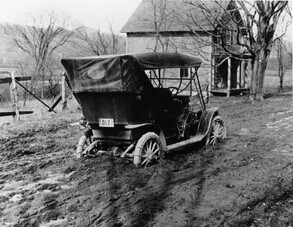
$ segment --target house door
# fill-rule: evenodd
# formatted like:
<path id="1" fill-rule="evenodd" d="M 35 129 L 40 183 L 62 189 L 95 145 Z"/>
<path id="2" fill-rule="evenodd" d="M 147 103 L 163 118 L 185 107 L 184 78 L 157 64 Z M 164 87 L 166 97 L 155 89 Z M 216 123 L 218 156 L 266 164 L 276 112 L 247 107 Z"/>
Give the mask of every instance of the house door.
<path id="1" fill-rule="evenodd" d="M 231 88 L 237 88 L 237 72 L 240 62 L 239 60 L 232 58 L 231 59 Z"/>
<path id="2" fill-rule="evenodd" d="M 215 88 L 222 89 L 220 88 L 226 89 L 228 86 L 228 73 L 229 69 L 228 58 L 226 57 L 217 57 L 215 63 L 215 75 L 214 80 Z M 240 61 L 236 59 L 232 58 L 231 59 L 231 64 L 230 68 L 231 76 L 231 87 L 229 88 L 237 88 L 237 72 Z"/>
<path id="3" fill-rule="evenodd" d="M 215 88 L 221 89 L 222 88 L 227 88 L 228 72 L 228 60 L 224 58 L 218 57 L 216 57 L 215 62 L 215 75 L 214 80 Z"/>

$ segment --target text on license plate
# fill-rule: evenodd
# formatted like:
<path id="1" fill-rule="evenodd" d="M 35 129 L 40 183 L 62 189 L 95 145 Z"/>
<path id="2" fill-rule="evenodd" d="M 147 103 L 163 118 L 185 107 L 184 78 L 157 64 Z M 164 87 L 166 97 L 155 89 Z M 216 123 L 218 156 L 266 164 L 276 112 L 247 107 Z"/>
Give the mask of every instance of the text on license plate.
<path id="1" fill-rule="evenodd" d="M 114 127 L 114 120 L 111 118 L 99 118 L 99 126 L 102 127 Z"/>

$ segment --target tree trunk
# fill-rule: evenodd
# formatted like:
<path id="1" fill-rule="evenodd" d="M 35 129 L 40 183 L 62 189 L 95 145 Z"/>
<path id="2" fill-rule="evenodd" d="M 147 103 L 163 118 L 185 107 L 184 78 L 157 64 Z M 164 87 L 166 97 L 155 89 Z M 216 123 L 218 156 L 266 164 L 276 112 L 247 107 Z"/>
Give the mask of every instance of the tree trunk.
<path id="1" fill-rule="evenodd" d="M 280 76 L 280 81 L 279 88 L 279 92 L 282 92 L 283 90 L 283 76 L 284 75 Z"/>
<path id="2" fill-rule="evenodd" d="M 23 95 L 23 107 L 25 107 L 28 95 L 28 93 L 25 89 Z M 28 85 L 28 84 L 26 80 L 25 82 L 25 86 L 27 89 Z"/>
<path id="3" fill-rule="evenodd" d="M 40 81 L 41 70 L 38 68 L 37 68 L 33 75 L 31 80 L 30 82 L 30 86 L 29 90 L 33 93 L 35 94 L 36 90 L 38 86 L 38 82 Z M 33 96 L 30 94 L 29 96 L 29 100 L 31 100 Z"/>
<path id="4" fill-rule="evenodd" d="M 266 48 L 262 48 L 258 51 L 256 52 L 258 53 L 255 58 L 252 62 L 252 68 L 251 81 L 250 94 L 252 99 L 255 100 L 262 101 L 264 100 L 263 87 L 265 75 L 270 49 L 268 46 Z"/>
<path id="5" fill-rule="evenodd" d="M 257 92 L 256 84 L 257 84 L 256 82 L 258 73 L 259 65 L 258 59 L 253 59 L 251 62 L 251 78 L 250 93 L 251 99 L 255 100 L 255 96 Z"/>
<path id="6" fill-rule="evenodd" d="M 281 92 L 283 91 L 283 84 L 284 68 L 283 62 L 282 47 L 280 43 L 278 44 L 278 49 L 277 51 L 279 63 L 278 71 L 279 81 L 279 87 L 278 91 Z"/>
<path id="7" fill-rule="evenodd" d="M 66 92 L 66 77 L 64 73 L 62 76 L 62 85 L 61 89 L 62 101 L 62 111 L 67 110 L 68 106 L 67 108 Z"/>
<path id="8" fill-rule="evenodd" d="M 41 75 L 41 99 L 44 99 L 44 75 Z"/>

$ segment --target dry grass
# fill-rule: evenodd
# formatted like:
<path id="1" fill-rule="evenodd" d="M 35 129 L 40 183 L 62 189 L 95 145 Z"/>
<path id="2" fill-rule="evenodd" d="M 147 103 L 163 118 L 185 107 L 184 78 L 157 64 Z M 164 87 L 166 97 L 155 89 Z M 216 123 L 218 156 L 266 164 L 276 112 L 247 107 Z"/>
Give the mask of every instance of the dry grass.
<path id="1" fill-rule="evenodd" d="M 20 116 L 21 121 L 25 121 L 29 119 L 36 118 L 38 118 L 52 114 L 52 112 L 48 112 L 48 108 L 36 99 L 34 99 L 26 102 L 25 107 L 23 101 L 19 101 L 19 109 L 22 111 L 33 111 L 33 114 L 23 115 Z M 68 111 L 73 112 L 78 111 L 79 105 L 76 100 L 74 98 L 67 100 L 67 110 L 64 112 Z M 1 102 L 0 105 L 0 110 L 3 111 L 12 111 L 12 106 L 11 102 Z M 4 117 L 0 117 L 0 127 L 2 124 L 14 122 L 14 120 L 13 116 L 8 116 Z M 54 109 L 58 115 L 63 113 L 62 109 L 62 105 L 61 102 Z M 51 101 L 53 100 L 41 100 L 49 106 L 52 106 L 54 102 Z"/>
<path id="2" fill-rule="evenodd" d="M 278 76 L 278 72 L 274 70 L 267 70 L 266 72 L 266 76 L 264 82 L 264 92 L 267 93 L 274 93 L 278 91 L 280 81 Z M 284 90 L 292 90 L 293 84 L 293 79 L 292 70 L 287 70 L 284 76 L 283 86 Z"/>

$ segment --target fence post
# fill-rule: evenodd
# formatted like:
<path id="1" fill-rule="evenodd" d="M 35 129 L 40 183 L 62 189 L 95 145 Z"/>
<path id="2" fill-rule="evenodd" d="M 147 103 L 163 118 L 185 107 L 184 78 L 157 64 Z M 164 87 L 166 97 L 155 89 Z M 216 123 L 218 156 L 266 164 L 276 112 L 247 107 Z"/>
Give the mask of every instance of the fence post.
<path id="1" fill-rule="evenodd" d="M 211 71 L 210 80 L 210 84 L 211 86 L 209 88 L 209 95 L 211 95 L 211 93 L 212 89 L 216 89 L 215 82 L 215 66 L 216 68 L 215 63 L 215 56 L 212 55 L 211 60 Z"/>
<path id="2" fill-rule="evenodd" d="M 241 88 L 241 60 L 239 61 L 237 61 L 237 72 L 236 83 L 236 87 L 237 89 Z"/>
<path id="3" fill-rule="evenodd" d="M 62 82 L 61 86 L 62 92 L 61 90 L 62 102 L 62 110 L 66 110 L 67 108 L 66 93 L 66 85 L 65 87 L 66 83 L 65 85 L 66 81 L 66 77 L 64 72 L 63 74 L 62 77 Z"/>
<path id="4" fill-rule="evenodd" d="M 245 69 L 246 62 L 245 60 L 241 60 L 241 71 L 240 76 L 241 74 L 240 79 L 240 88 L 246 87 L 245 86 L 245 72 L 246 74 Z"/>
<path id="5" fill-rule="evenodd" d="M 228 61 L 228 73 L 227 78 L 228 76 L 227 81 L 227 97 L 230 97 L 231 85 L 231 58 L 229 57 L 227 61 Z"/>
<path id="6" fill-rule="evenodd" d="M 11 94 L 12 108 L 14 109 L 15 113 L 15 120 L 18 121 L 19 121 L 20 117 L 19 110 L 18 99 L 17 88 L 15 80 L 15 73 L 14 71 L 10 73 L 11 77 L 11 81 L 12 79 L 10 86 L 11 90 Z"/>

